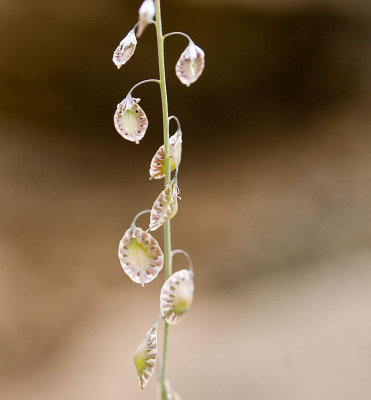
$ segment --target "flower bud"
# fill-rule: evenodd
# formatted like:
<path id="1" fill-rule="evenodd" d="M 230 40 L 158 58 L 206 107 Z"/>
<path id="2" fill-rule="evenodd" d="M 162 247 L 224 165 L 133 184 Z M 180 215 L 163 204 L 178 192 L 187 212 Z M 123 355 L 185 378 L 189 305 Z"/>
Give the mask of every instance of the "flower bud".
<path id="1" fill-rule="evenodd" d="M 137 32 L 137 37 L 140 37 L 147 26 L 153 19 L 155 16 L 155 5 L 153 1 L 154 0 L 144 0 L 140 8 L 139 9 L 139 18 Z"/>
<path id="2" fill-rule="evenodd" d="M 181 55 L 177 63 L 175 68 L 176 74 L 180 81 L 188 87 L 199 78 L 204 68 L 205 64 L 205 58 L 204 51 L 193 43 L 190 43 L 183 53 Z"/>
<path id="3" fill-rule="evenodd" d="M 115 65 L 116 65 L 119 70 L 122 65 L 123 65 L 131 58 L 134 53 L 137 44 L 137 40 L 135 35 L 134 30 L 131 30 L 121 42 L 114 52 L 113 57 L 113 61 Z"/>
<path id="4" fill-rule="evenodd" d="M 138 144 L 140 140 L 144 137 L 148 126 L 148 120 L 142 108 L 138 105 L 139 99 L 130 96 L 125 98 L 122 102 L 117 105 L 117 109 L 114 115 L 114 124 L 117 131 L 121 136 L 130 141 L 134 142 Z"/>

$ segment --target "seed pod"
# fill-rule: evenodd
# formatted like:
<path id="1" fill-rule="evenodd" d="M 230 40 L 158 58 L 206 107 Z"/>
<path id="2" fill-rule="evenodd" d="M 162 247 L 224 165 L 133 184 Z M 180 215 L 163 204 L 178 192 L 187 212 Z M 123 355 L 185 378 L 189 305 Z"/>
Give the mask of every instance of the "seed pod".
<path id="1" fill-rule="evenodd" d="M 117 131 L 121 136 L 130 141 L 134 142 L 138 144 L 140 140 L 144 137 L 148 126 L 148 120 L 144 112 L 141 107 L 137 103 L 141 100 L 130 96 L 125 98 L 122 102 L 117 105 L 117 109 L 114 115 L 114 124 Z"/>
<path id="2" fill-rule="evenodd" d="M 114 52 L 112 60 L 119 70 L 122 65 L 123 65 L 131 58 L 134 53 L 137 44 L 137 40 L 133 28 L 120 43 L 119 45 Z"/>
<path id="3" fill-rule="evenodd" d="M 155 325 L 148 331 L 146 336 L 142 342 L 137 348 L 134 355 L 134 362 L 139 378 L 140 385 L 142 389 L 145 387 L 153 373 L 157 356 L 157 326 Z"/>
<path id="4" fill-rule="evenodd" d="M 164 284 L 161 290 L 160 301 L 160 307 L 161 313 L 166 320 L 167 323 L 174 325 L 181 321 L 184 315 L 191 305 L 193 298 L 194 284 L 192 275 L 187 269 L 183 269 L 178 271 L 169 277 Z"/>
<path id="5" fill-rule="evenodd" d="M 163 267 L 164 258 L 163 253 L 158 243 L 150 233 L 144 231 L 140 228 L 136 227 L 133 232 L 131 228 L 126 231 L 120 242 L 118 254 L 121 265 L 127 275 L 135 282 L 143 285 L 155 279 Z"/>
<path id="6" fill-rule="evenodd" d="M 177 63 L 175 68 L 176 74 L 180 81 L 188 87 L 199 78 L 205 66 L 204 51 L 191 42 L 185 50 L 181 55 Z"/>
<path id="7" fill-rule="evenodd" d="M 155 15 L 155 5 L 153 1 L 154 0 L 144 0 L 140 8 L 139 9 L 139 16 L 137 32 L 137 37 L 139 38 L 142 34 L 144 30 L 147 26 L 153 19 Z"/>
<path id="8" fill-rule="evenodd" d="M 166 380 L 165 383 L 166 390 L 167 396 L 167 400 L 181 400 L 181 398 L 178 393 L 175 392 L 171 386 L 168 380 Z M 157 398 L 158 400 L 162 400 L 162 388 L 161 381 L 158 382 L 157 391 Z"/>
<path id="9" fill-rule="evenodd" d="M 165 149 L 163 144 L 157 151 L 152 159 L 149 172 L 150 174 L 150 179 L 162 179 L 165 175 Z M 176 165 L 181 163 L 182 143 L 182 133 L 179 129 L 176 133 L 169 138 L 170 156 L 174 157 L 170 159 L 170 170 L 173 171 L 176 169 Z"/>
<path id="10" fill-rule="evenodd" d="M 165 221 L 171 219 L 176 215 L 178 209 L 178 205 L 177 198 L 178 200 L 179 189 L 177 184 L 174 179 L 173 179 L 159 195 L 154 203 L 151 211 L 150 220 L 149 230 L 153 231 L 157 229 L 162 226 Z"/>

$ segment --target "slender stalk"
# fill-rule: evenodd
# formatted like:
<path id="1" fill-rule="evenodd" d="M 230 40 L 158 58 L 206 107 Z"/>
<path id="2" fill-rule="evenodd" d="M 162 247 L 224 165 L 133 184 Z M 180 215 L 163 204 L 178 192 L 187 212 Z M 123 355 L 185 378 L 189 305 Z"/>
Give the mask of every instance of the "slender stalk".
<path id="1" fill-rule="evenodd" d="M 193 264 L 191 258 L 187 252 L 181 249 L 177 249 L 172 251 L 172 256 L 174 256 L 176 254 L 183 254 L 188 260 L 188 269 L 192 276 L 194 275 L 193 266 Z"/>
<path id="2" fill-rule="evenodd" d="M 156 83 L 160 83 L 160 81 L 156 79 L 146 79 L 148 80 L 144 80 L 134 85 L 129 91 L 127 96 L 130 97 L 132 93 L 133 90 L 139 86 L 146 83 L 152 82 Z"/>
<path id="3" fill-rule="evenodd" d="M 175 116 L 173 115 L 169 117 L 169 123 L 171 119 L 174 119 L 176 121 L 177 125 L 177 130 L 180 131 L 181 131 L 181 127 L 180 122 L 178 118 Z"/>
<path id="4" fill-rule="evenodd" d="M 164 54 L 164 37 L 162 33 L 162 24 L 160 0 L 155 0 L 156 16 L 156 28 L 160 82 L 161 100 L 162 104 L 163 124 L 164 147 L 165 153 L 165 187 L 170 181 L 170 176 L 169 141 L 169 131 L 168 108 L 166 84 L 166 80 Z M 171 239 L 170 221 L 169 220 L 164 223 L 164 245 L 165 267 L 165 280 L 172 274 Z M 161 396 L 162 400 L 167 400 L 167 393 L 165 384 L 166 380 L 166 373 L 168 348 L 169 326 L 165 321 L 164 341 L 162 362 L 161 383 Z"/>
<path id="5" fill-rule="evenodd" d="M 180 35 L 186 37 L 189 41 L 190 43 L 194 43 L 193 42 L 189 35 L 188 35 L 183 32 L 172 32 L 165 34 L 163 37 L 164 39 L 171 36 L 176 35 Z"/>
<path id="6" fill-rule="evenodd" d="M 151 210 L 144 210 L 140 212 L 134 217 L 134 218 L 131 225 L 132 235 L 132 237 L 135 237 L 135 234 L 134 234 L 136 227 L 136 222 L 138 218 L 142 215 L 147 213 L 151 213 Z"/>

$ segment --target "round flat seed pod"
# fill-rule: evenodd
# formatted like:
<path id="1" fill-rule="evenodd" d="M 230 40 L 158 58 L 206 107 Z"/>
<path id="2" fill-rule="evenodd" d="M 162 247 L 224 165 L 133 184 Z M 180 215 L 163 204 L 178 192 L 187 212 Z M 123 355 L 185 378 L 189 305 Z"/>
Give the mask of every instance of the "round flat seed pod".
<path id="1" fill-rule="evenodd" d="M 120 43 L 119 45 L 114 52 L 112 60 L 117 67 L 118 69 L 123 65 L 131 58 L 134 53 L 137 44 L 137 40 L 133 29 L 127 35 Z"/>
<path id="2" fill-rule="evenodd" d="M 192 275 L 187 269 L 183 269 L 178 271 L 169 277 L 164 284 L 161 290 L 160 299 L 160 310 L 167 323 L 174 325 L 180 322 L 186 312 L 189 308 L 193 300 L 194 284 Z"/>
<path id="3" fill-rule="evenodd" d="M 134 355 L 134 362 L 137 372 L 139 379 L 140 385 L 142 389 L 144 388 L 153 374 L 156 360 L 157 356 L 157 327 L 153 327 L 148 331 L 146 336 L 142 342 L 137 348 Z"/>
<path id="4" fill-rule="evenodd" d="M 155 279 L 163 267 L 164 258 L 163 253 L 158 243 L 150 233 L 144 231 L 140 228 L 136 227 L 134 231 L 134 236 L 131 228 L 126 231 L 120 242 L 118 254 L 121 265 L 127 275 L 135 282 L 143 285 Z"/>
<path id="5" fill-rule="evenodd" d="M 153 231 L 157 229 L 162 226 L 164 222 L 172 218 L 176 215 L 178 208 L 178 204 L 177 197 L 178 199 L 179 190 L 178 186 L 173 179 L 159 195 L 154 203 L 151 211 L 150 220 L 149 230 Z"/>
<path id="6" fill-rule="evenodd" d="M 139 99 L 128 97 L 121 102 L 117 105 L 117 109 L 114 115 L 114 124 L 117 131 L 121 136 L 130 141 L 134 142 L 138 144 L 140 140 L 144 137 L 148 126 L 148 120 L 142 108 L 138 105 Z"/>
<path id="7" fill-rule="evenodd" d="M 202 49 L 192 43 L 188 45 L 188 46 L 185 50 L 181 55 L 177 63 L 175 68 L 176 74 L 179 79 L 184 85 L 189 86 L 197 80 L 201 75 L 205 65 L 204 53 Z"/>
<path id="8" fill-rule="evenodd" d="M 150 173 L 150 179 L 160 179 L 164 178 L 165 174 L 165 149 L 163 144 L 157 151 L 153 158 L 151 162 L 149 173 Z M 170 164 L 171 172 L 175 170 L 178 163 L 178 167 L 181 161 L 182 147 L 182 131 L 178 131 L 169 138 L 170 154 L 173 158 L 170 159 Z"/>

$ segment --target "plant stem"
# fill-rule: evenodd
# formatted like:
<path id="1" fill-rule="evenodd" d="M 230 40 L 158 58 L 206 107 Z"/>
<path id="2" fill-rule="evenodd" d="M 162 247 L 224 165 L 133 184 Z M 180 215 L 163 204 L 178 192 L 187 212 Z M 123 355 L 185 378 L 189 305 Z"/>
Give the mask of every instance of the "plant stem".
<path id="1" fill-rule="evenodd" d="M 164 151 L 165 149 L 165 187 L 170 181 L 170 170 L 169 147 L 169 131 L 168 108 L 165 68 L 164 53 L 164 37 L 162 33 L 162 25 L 160 0 L 155 0 L 156 16 L 156 28 L 159 66 L 160 86 L 162 107 L 163 121 Z M 171 239 L 170 220 L 169 220 L 164 223 L 164 245 L 165 267 L 165 280 L 172 274 Z M 169 327 L 165 320 L 164 341 L 162 362 L 161 383 L 161 396 L 162 400 L 167 400 L 167 393 L 165 384 L 166 380 L 166 372 L 168 347 Z"/>

